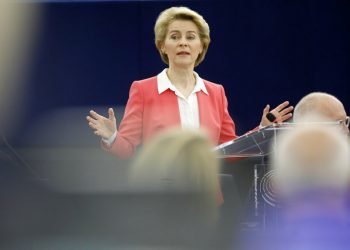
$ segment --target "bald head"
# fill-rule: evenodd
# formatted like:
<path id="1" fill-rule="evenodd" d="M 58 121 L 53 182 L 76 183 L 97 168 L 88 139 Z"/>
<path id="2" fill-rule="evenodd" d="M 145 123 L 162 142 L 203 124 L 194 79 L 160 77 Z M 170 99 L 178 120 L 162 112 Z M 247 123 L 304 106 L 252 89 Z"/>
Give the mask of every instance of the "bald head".
<path id="1" fill-rule="evenodd" d="M 343 104 L 334 96 L 326 93 L 318 92 L 314 92 L 309 94 L 302 98 L 296 106 L 294 110 L 294 122 L 309 122 L 330 121 L 334 121 L 345 120 L 346 114 Z M 348 127 L 344 127 L 344 130 L 349 133 Z"/>

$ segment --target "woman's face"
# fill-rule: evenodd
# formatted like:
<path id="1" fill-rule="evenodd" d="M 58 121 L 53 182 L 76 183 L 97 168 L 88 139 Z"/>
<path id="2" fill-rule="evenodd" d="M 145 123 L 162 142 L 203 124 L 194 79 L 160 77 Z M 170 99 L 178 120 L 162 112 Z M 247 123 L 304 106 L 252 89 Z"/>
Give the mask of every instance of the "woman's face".
<path id="1" fill-rule="evenodd" d="M 175 20 L 169 24 L 167 34 L 164 42 L 162 48 L 162 52 L 168 56 L 169 63 L 169 67 L 194 68 L 195 63 L 198 56 L 203 50 L 202 42 L 201 42 L 197 26 L 192 21 L 184 20 Z"/>

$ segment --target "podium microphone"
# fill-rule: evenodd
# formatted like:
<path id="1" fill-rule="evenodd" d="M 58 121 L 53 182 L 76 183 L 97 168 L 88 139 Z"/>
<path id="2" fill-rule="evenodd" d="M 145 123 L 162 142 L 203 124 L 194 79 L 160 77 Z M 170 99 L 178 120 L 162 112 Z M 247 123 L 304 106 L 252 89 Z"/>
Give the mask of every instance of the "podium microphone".
<path id="1" fill-rule="evenodd" d="M 276 116 L 270 112 L 269 111 L 266 115 L 266 117 L 269 121 L 273 123 L 276 122 Z"/>

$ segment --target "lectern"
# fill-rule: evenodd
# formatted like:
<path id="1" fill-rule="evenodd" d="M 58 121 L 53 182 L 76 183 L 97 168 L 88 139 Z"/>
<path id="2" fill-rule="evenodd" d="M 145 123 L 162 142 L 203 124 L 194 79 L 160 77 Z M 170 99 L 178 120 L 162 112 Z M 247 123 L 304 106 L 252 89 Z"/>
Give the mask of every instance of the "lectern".
<path id="1" fill-rule="evenodd" d="M 267 160 L 268 156 L 272 151 L 277 142 L 276 135 L 283 131 L 293 129 L 296 125 L 293 123 L 285 123 L 281 124 L 275 124 L 256 130 L 247 133 L 231 141 L 221 144 L 213 149 L 218 153 L 218 158 L 257 158 L 257 161 L 254 160 L 253 181 L 247 203 L 244 208 L 248 210 L 247 215 L 243 222 L 243 226 L 253 229 L 264 229 L 273 225 L 277 225 L 278 215 L 278 204 L 276 195 L 273 189 L 272 177 L 274 176 L 273 170 L 270 170 Z"/>

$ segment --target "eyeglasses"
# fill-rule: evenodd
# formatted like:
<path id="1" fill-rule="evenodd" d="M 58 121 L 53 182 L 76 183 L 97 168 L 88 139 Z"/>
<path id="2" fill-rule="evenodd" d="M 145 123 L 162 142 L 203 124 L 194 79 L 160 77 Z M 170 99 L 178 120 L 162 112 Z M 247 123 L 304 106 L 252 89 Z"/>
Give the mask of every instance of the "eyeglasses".
<path id="1" fill-rule="evenodd" d="M 346 125 L 344 126 L 349 127 L 350 122 L 350 118 L 348 115 L 345 119 L 341 120 L 338 121 L 340 125 Z"/>

